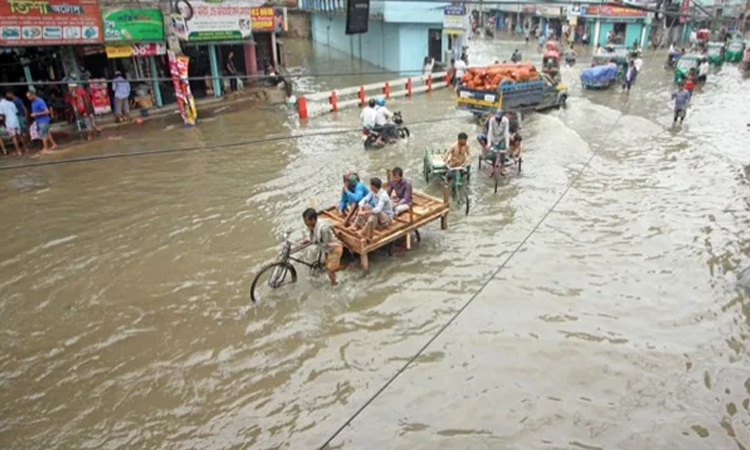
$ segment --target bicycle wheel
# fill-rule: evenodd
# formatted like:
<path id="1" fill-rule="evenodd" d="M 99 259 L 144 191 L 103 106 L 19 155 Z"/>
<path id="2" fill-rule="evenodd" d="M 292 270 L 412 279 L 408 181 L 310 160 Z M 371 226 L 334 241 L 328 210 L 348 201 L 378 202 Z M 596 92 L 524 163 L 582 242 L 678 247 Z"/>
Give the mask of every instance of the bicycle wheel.
<path id="1" fill-rule="evenodd" d="M 468 191 L 465 185 L 459 188 L 460 190 L 460 194 L 463 199 L 463 201 L 465 205 L 465 215 L 468 215 L 470 208 L 470 200 L 469 198 Z"/>
<path id="2" fill-rule="evenodd" d="M 264 297 L 271 290 L 279 288 L 286 284 L 291 284 L 297 281 L 297 276 L 296 271 L 291 264 L 284 262 L 274 262 L 262 268 L 253 281 L 250 290 L 251 301 L 256 302 Z"/>

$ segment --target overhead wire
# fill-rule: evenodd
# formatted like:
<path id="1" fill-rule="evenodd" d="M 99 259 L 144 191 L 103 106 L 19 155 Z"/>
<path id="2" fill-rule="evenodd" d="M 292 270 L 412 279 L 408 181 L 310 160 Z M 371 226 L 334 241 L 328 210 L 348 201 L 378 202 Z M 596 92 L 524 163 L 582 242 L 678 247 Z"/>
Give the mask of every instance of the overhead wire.
<path id="1" fill-rule="evenodd" d="M 584 173 L 590 166 L 595 157 L 601 152 L 603 145 L 608 139 L 625 113 L 621 112 L 609 128 L 597 147 L 591 154 L 585 163 L 566 186 L 564 190 L 525 236 L 514 248 L 498 267 L 480 286 L 470 297 L 420 348 L 373 394 L 330 435 L 318 449 L 322 450 L 326 448 L 366 409 L 413 364 L 468 308 L 484 290 L 520 251 L 565 198 L 572 187 L 576 185 Z M 657 55 L 651 55 L 652 59 Z"/>
<path id="2" fill-rule="evenodd" d="M 250 146 L 274 142 L 322 136 L 327 136 L 351 133 L 361 133 L 363 128 L 359 128 L 296 134 L 297 135 L 275 136 L 254 140 L 236 141 L 218 144 L 164 149 L 114 153 L 99 155 L 93 155 L 75 158 L 69 158 L 58 160 L 49 160 L 4 166 L 0 166 L 0 172 L 29 168 L 87 162 L 130 157 L 157 155 L 205 150 L 209 151 L 244 146 Z M 409 127 L 459 119 L 465 120 L 469 117 L 462 115 L 453 115 L 432 119 L 407 123 Z"/>

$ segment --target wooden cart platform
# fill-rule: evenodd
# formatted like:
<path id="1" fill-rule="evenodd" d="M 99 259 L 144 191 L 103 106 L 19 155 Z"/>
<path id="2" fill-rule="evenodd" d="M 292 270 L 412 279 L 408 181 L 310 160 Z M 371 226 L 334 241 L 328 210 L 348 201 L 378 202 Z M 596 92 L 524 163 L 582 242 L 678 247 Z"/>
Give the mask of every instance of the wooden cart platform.
<path id="1" fill-rule="evenodd" d="M 407 249 L 411 248 L 411 238 L 412 232 L 429 223 L 441 219 L 441 229 L 447 229 L 447 216 L 449 212 L 449 204 L 445 201 L 414 190 L 412 196 L 412 204 L 410 210 L 394 217 L 393 221 L 386 228 L 379 230 L 369 230 L 372 234 L 371 238 L 367 239 L 361 236 L 355 231 L 344 228 L 345 219 L 340 216 L 337 206 L 333 206 L 319 213 L 319 217 L 330 221 L 334 226 L 336 234 L 343 243 L 351 252 L 359 255 L 363 270 L 367 271 L 369 267 L 368 254 L 393 242 L 402 238 L 406 238 Z"/>

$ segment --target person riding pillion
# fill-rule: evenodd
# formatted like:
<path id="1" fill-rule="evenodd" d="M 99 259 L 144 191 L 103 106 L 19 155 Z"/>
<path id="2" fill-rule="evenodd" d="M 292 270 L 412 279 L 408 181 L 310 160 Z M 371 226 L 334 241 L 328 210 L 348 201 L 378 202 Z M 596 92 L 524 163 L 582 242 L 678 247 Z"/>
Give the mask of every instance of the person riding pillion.
<path id="1" fill-rule="evenodd" d="M 392 140 L 396 139 L 393 137 L 396 127 L 396 126 L 388 121 L 393 117 L 393 113 L 386 108 L 386 103 L 385 99 L 381 97 L 376 100 L 376 109 L 375 130 L 381 133 L 384 139 Z"/>

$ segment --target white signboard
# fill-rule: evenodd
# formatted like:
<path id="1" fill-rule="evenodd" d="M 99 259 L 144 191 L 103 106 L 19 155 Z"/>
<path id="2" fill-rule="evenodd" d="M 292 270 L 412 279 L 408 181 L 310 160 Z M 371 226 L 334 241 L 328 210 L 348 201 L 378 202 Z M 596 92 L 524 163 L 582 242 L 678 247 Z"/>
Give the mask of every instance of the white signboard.
<path id="1" fill-rule="evenodd" d="M 172 15 L 172 20 L 176 33 L 184 40 L 195 41 L 245 40 L 251 38 L 251 3 L 238 0 L 192 0 L 188 2 L 183 0 L 175 2 L 179 13 Z"/>

